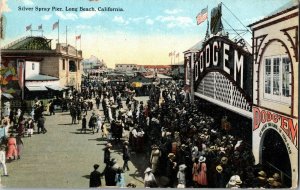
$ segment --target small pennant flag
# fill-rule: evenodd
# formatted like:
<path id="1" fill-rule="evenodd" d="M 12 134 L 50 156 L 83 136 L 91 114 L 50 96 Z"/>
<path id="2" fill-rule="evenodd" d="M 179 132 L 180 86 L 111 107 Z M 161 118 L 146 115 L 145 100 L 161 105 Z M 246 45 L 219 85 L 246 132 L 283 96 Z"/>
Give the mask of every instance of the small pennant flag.
<path id="1" fill-rule="evenodd" d="M 197 26 L 198 25 L 205 21 L 208 17 L 208 13 L 206 12 L 208 12 L 208 8 L 203 8 L 205 9 L 201 9 L 203 10 L 198 14 L 196 18 L 197 22 Z"/>
<path id="2" fill-rule="evenodd" d="M 53 29 L 54 31 L 57 27 L 58 29 L 59 23 L 59 21 L 58 21 L 54 23 L 53 25 Z"/>
<path id="3" fill-rule="evenodd" d="M 42 30 L 42 24 L 38 26 L 38 30 Z"/>
<path id="4" fill-rule="evenodd" d="M 32 25 L 28 25 L 27 27 L 26 25 L 26 31 L 31 30 Z"/>
<path id="5" fill-rule="evenodd" d="M 77 35 L 79 36 L 76 36 L 76 40 L 80 40 L 81 39 L 81 35 Z"/>

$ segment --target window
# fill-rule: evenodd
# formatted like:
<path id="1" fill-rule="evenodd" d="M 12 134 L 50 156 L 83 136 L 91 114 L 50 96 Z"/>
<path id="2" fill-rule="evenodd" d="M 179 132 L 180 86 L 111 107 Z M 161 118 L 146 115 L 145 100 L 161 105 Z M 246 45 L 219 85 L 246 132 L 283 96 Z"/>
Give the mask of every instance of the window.
<path id="1" fill-rule="evenodd" d="M 35 65 L 36 64 L 32 63 L 32 70 L 35 70 Z"/>
<path id="2" fill-rule="evenodd" d="M 63 68 L 61 69 L 65 70 L 65 59 L 63 59 L 63 67 L 62 65 Z"/>
<path id="3" fill-rule="evenodd" d="M 77 70 L 75 61 L 69 61 L 69 71 L 72 72 L 76 72 Z"/>
<path id="4" fill-rule="evenodd" d="M 277 56 L 267 57 L 265 58 L 264 69 L 264 98 L 278 101 L 286 103 L 290 103 L 291 81 L 291 65 L 290 60 L 287 55 L 283 55 L 281 56 Z"/>

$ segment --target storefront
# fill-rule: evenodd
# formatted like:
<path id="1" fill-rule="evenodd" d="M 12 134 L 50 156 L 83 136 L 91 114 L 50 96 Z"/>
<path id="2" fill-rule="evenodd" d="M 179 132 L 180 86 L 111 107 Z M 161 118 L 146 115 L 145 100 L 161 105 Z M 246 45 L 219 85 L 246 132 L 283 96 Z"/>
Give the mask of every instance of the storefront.
<path id="1" fill-rule="evenodd" d="M 239 137 L 244 136 L 246 141 L 251 145 L 252 125 L 252 56 L 243 46 L 229 40 L 227 36 L 214 36 L 205 41 L 201 41 L 188 51 L 184 52 L 185 56 L 185 87 L 191 95 L 191 100 L 196 99 L 201 102 L 201 104 L 209 105 L 202 109 L 199 109 L 204 111 L 214 107 L 210 114 L 214 110 L 219 110 L 216 114 L 212 114 L 221 126 L 221 118 L 224 116 L 231 122 L 233 130 Z M 249 132 L 246 134 L 238 134 L 238 131 Z"/>
<path id="2" fill-rule="evenodd" d="M 298 56 L 299 10 L 297 1 L 293 1 L 281 9 L 269 16 L 250 25 L 253 32 L 253 101 L 253 141 L 253 153 L 255 157 L 256 164 L 260 163 L 270 172 L 279 172 L 283 183 L 285 187 L 289 187 L 296 188 L 298 183 L 298 87 L 298 75 L 299 67 Z"/>

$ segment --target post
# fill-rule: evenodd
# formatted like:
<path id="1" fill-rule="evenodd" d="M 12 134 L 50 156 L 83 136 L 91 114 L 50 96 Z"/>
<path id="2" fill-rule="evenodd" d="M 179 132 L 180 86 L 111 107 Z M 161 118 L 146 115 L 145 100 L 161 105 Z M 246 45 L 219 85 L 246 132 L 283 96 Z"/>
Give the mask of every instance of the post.
<path id="1" fill-rule="evenodd" d="M 66 47 L 67 46 L 68 46 L 67 33 L 68 30 L 67 29 L 68 29 L 66 25 Z"/>
<path id="2" fill-rule="evenodd" d="M 58 21 L 58 45 L 59 43 L 59 19 Z"/>
<path id="3" fill-rule="evenodd" d="M 190 69 L 190 80 L 191 96 L 191 102 L 193 105 L 194 101 L 194 74 L 193 76 L 194 72 L 194 52 L 191 52 L 191 59 L 190 64 L 191 62 Z"/>

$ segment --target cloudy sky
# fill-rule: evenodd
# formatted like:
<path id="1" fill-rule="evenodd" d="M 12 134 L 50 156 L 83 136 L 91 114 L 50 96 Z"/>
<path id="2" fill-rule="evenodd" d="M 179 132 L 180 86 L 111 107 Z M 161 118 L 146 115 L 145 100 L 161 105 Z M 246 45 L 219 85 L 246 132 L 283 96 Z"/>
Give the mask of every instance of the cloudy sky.
<path id="1" fill-rule="evenodd" d="M 221 2 L 220 0 L 164 0 L 162 1 L 152 0 L 41 0 L 1 0 L 0 9 L 6 17 L 6 34 L 5 39 L 1 42 L 1 46 L 5 45 L 13 41 L 30 34 L 30 32 L 26 30 L 26 26 L 32 25 L 32 29 L 36 30 L 41 23 L 44 31 L 44 36 L 52 40 L 53 44 L 57 42 L 58 30 L 52 30 L 53 24 L 59 20 L 60 36 L 60 42 L 66 43 L 66 25 L 68 28 L 68 42 L 75 47 L 75 36 L 81 34 L 81 46 L 84 58 L 94 55 L 105 61 L 109 67 L 113 68 L 116 63 L 155 64 L 171 64 L 169 52 L 173 51 L 180 52 L 179 61 L 183 60 L 183 52 L 204 38 L 207 26 L 207 21 L 197 26 L 196 19 L 197 14 L 204 8 L 208 6 L 208 14 L 210 19 L 210 10 Z M 230 12 L 231 11 L 240 19 L 245 26 L 258 20 L 266 16 L 288 2 L 288 0 L 223 0 L 223 20 L 224 29 L 231 29 L 229 25 L 237 29 L 246 29 L 235 18 Z M 66 7 L 75 8 L 80 6 L 85 7 L 92 7 L 96 8 L 101 7 L 121 8 L 125 11 L 119 12 L 83 11 L 65 11 Z M 44 8 L 50 8 L 50 11 L 36 11 L 35 7 Z M 32 11 L 21 11 L 17 9 L 26 7 L 35 9 Z M 251 34 L 249 33 L 243 36 L 251 43 Z M 62 8 L 63 11 L 52 11 L 52 7 Z M 32 35 L 41 35 L 41 32 L 33 32 Z M 80 41 L 77 41 L 77 48 L 79 48 Z M 235 36 L 232 32 L 231 37 Z"/>

